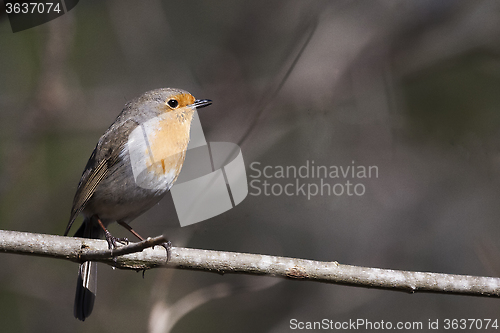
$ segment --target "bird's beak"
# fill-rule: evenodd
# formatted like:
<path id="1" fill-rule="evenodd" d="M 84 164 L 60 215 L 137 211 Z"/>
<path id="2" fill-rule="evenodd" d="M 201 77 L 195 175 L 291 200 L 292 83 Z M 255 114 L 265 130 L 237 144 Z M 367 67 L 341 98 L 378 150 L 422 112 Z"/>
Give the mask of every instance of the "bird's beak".
<path id="1" fill-rule="evenodd" d="M 208 106 L 212 104 L 212 101 L 208 99 L 204 99 L 202 100 L 195 100 L 195 102 L 189 106 L 191 106 L 197 108 L 202 108 Z"/>

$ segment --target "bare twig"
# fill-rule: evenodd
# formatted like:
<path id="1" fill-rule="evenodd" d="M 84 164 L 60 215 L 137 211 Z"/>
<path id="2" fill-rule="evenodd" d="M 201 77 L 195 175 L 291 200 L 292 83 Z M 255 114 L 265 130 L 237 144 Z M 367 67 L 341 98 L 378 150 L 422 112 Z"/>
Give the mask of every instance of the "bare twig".
<path id="1" fill-rule="evenodd" d="M 229 283 L 219 283 L 203 288 L 199 289 L 185 296 L 174 304 L 173 306 L 169 306 L 163 302 L 157 302 L 152 309 L 150 317 L 149 332 L 170 332 L 180 319 L 196 308 L 214 299 L 221 298 L 231 295 L 233 289 Z"/>
<path id="2" fill-rule="evenodd" d="M 83 251 L 80 255 L 80 261 L 87 261 L 99 259 L 108 259 L 111 257 L 115 257 L 127 254 L 140 252 L 147 248 L 149 248 L 168 242 L 163 236 L 158 236 L 153 238 L 148 238 L 140 242 L 132 243 L 109 250 L 105 251 L 99 250 L 89 250 Z"/>
<path id="3" fill-rule="evenodd" d="M 198 307 L 215 299 L 226 297 L 238 293 L 262 290 L 271 287 L 284 280 L 269 278 L 263 278 L 258 281 L 251 279 L 241 279 L 239 284 L 231 283 L 220 283 L 195 290 L 173 303 L 168 303 L 165 301 L 167 297 L 160 292 L 160 294 L 154 304 L 151 311 L 149 321 L 149 333 L 170 332 L 177 323 L 186 315 Z M 158 293 L 158 288 L 156 288 L 154 293 Z"/>
<path id="4" fill-rule="evenodd" d="M 411 292 L 427 292 L 496 297 L 500 297 L 500 278 L 404 271 L 346 265 L 335 262 L 324 262 L 292 258 L 253 254 L 226 252 L 172 247 L 172 256 L 167 266 L 174 268 L 207 271 L 219 273 L 238 273 L 256 275 L 269 275 L 291 279 L 306 280 L 362 287 Z M 107 245 L 106 241 L 9 231 L 0 231 L 0 251 L 4 252 L 44 256 L 81 262 L 87 253 L 107 252 Z M 92 260 L 106 263 L 119 268 L 130 269 L 147 269 L 164 265 L 166 260 L 166 250 L 162 247 L 155 247 L 117 257 L 114 261 L 112 257 L 96 257 Z M 160 238 L 155 238 L 157 242 L 165 241 Z M 150 240 L 149 246 L 155 243 Z M 137 250 L 143 249 L 143 244 Z"/>
<path id="5" fill-rule="evenodd" d="M 0 230 L 0 252 L 42 256 L 68 260 L 76 262 L 81 262 L 91 260 L 106 263 L 118 268 L 142 270 L 157 267 L 165 264 L 166 260 L 166 250 L 162 247 L 151 247 L 165 242 L 163 236 L 156 237 L 152 239 L 147 239 L 143 242 L 135 243 L 120 247 L 112 251 L 108 249 L 107 241 L 102 240 L 68 237 L 52 235 L 39 234 L 11 231 L 4 231 Z"/>

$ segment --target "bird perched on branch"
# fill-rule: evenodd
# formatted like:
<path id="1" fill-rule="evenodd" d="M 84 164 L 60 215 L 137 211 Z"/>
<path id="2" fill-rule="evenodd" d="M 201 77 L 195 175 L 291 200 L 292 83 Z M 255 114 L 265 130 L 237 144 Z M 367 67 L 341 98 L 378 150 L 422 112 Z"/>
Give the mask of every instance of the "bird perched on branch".
<path id="1" fill-rule="evenodd" d="M 197 100 L 188 92 L 180 89 L 164 88 L 150 91 L 127 103 L 114 122 L 101 137 L 87 163 L 76 192 L 69 222 L 64 235 L 67 235 L 77 216 L 83 214 L 84 222 L 73 236 L 87 238 L 100 238 L 104 235 L 110 248 L 116 247 L 118 242 L 128 241 L 113 237 L 106 228 L 111 223 L 116 221 L 142 240 L 140 236 L 127 224 L 158 203 L 175 182 L 182 168 L 190 136 L 190 126 L 195 109 L 211 105 L 211 100 Z M 83 321 L 92 313 L 96 290 L 96 264 L 92 262 L 83 262 L 79 268 L 74 308 L 75 317 Z"/>

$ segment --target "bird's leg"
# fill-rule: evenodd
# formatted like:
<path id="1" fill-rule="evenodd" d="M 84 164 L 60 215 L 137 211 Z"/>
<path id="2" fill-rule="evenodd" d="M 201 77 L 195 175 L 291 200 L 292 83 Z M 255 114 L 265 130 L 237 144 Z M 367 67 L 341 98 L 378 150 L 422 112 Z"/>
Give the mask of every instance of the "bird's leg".
<path id="1" fill-rule="evenodd" d="M 99 225 L 103 230 L 105 235 L 106 240 L 108 243 L 108 249 L 112 249 L 117 247 L 117 242 L 119 242 L 123 244 L 128 244 L 129 242 L 127 238 L 117 238 L 111 235 L 111 234 L 106 228 L 102 222 L 97 215 L 95 217 Z"/>
<path id="2" fill-rule="evenodd" d="M 126 223 L 122 221 L 118 221 L 116 222 L 125 228 L 140 240 L 140 241 L 144 241 L 144 238 L 137 233 L 133 228 Z"/>
<path id="3" fill-rule="evenodd" d="M 140 240 L 144 242 L 144 238 L 137 233 L 132 227 L 123 221 L 117 221 L 118 223 L 119 224 L 125 228 Z M 170 241 L 164 242 L 166 243 L 161 244 L 165 249 L 167 253 L 167 262 L 170 261 L 171 253 L 171 248 L 172 246 Z"/>

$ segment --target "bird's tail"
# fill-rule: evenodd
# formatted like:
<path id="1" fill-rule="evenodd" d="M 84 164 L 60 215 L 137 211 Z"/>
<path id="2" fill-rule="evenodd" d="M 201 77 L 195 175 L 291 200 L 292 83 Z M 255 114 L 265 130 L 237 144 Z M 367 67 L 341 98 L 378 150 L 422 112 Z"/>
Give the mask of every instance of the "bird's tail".
<path id="1" fill-rule="evenodd" d="M 79 266 L 77 285 L 74 306 L 74 316 L 83 322 L 92 312 L 96 295 L 97 277 L 97 266 L 95 262 L 86 261 Z M 74 237 L 89 238 L 100 238 L 101 230 L 91 218 L 86 218 L 84 222 L 74 235 Z"/>

